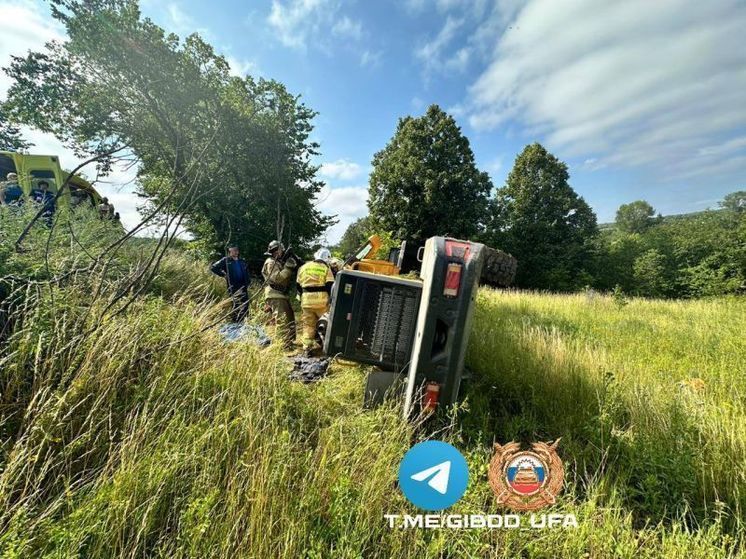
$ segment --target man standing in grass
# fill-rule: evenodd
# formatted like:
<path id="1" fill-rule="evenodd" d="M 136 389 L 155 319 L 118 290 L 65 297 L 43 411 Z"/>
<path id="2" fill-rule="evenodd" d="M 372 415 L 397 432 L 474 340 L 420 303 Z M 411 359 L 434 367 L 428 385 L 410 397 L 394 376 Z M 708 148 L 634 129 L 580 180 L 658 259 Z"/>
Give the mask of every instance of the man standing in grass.
<path id="1" fill-rule="evenodd" d="M 248 312 L 249 304 L 248 288 L 250 281 L 250 276 L 247 263 L 240 257 L 238 247 L 232 246 L 228 248 L 229 255 L 215 262 L 211 267 L 212 273 L 226 279 L 228 291 L 231 298 L 233 306 L 231 314 L 232 321 L 238 323 L 243 322 Z"/>
<path id="2" fill-rule="evenodd" d="M 285 249 L 281 242 L 276 239 L 270 242 L 265 256 L 268 256 L 262 268 L 262 274 L 265 281 L 265 301 L 272 314 L 278 329 L 282 332 L 285 348 L 291 350 L 295 341 L 295 316 L 288 295 L 297 263 L 294 257 L 285 253 Z"/>

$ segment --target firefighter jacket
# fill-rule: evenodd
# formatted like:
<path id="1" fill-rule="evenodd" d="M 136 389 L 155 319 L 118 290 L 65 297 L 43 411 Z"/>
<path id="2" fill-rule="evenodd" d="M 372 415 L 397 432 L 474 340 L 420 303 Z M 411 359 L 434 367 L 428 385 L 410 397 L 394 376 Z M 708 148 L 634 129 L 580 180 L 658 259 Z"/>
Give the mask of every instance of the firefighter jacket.
<path id="1" fill-rule="evenodd" d="M 297 284 L 298 290 L 301 295 L 301 307 L 316 308 L 328 306 L 329 301 L 329 297 L 334 280 L 333 273 L 325 261 L 315 260 L 302 265 L 298 272 Z"/>
<path id="2" fill-rule="evenodd" d="M 297 264 L 295 260 L 291 257 L 285 262 L 270 257 L 266 259 L 262 269 L 262 275 L 266 283 L 265 292 L 265 299 L 288 299 L 288 295 L 291 286 L 293 274 Z"/>

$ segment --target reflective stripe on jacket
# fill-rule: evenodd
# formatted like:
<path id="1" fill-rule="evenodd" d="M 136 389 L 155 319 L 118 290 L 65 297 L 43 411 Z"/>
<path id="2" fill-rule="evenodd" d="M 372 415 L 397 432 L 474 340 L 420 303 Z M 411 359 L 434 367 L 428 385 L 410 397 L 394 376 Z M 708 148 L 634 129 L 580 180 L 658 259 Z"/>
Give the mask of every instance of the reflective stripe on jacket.
<path id="1" fill-rule="evenodd" d="M 329 299 L 329 292 L 334 282 L 334 278 L 330 268 L 326 263 L 322 261 L 315 260 L 302 265 L 298 272 L 297 282 L 301 296 L 301 307 L 322 307 L 328 305 Z"/>

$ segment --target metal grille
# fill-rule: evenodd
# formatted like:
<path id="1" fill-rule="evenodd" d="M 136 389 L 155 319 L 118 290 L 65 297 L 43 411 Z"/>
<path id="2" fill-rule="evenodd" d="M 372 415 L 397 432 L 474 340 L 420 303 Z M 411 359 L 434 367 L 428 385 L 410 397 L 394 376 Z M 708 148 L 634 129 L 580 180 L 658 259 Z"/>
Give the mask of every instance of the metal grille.
<path id="1" fill-rule="evenodd" d="M 358 326 L 354 349 L 355 357 L 402 369 L 408 362 L 412 347 L 419 302 L 419 290 L 401 286 L 375 282 L 366 282 L 363 289 Z"/>

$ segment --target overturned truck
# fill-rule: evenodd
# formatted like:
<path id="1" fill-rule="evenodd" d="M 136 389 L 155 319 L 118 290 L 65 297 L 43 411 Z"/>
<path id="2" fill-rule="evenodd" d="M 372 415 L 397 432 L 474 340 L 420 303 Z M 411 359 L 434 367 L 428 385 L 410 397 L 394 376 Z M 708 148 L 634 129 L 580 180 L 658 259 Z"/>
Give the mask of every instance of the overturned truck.
<path id="1" fill-rule="evenodd" d="M 516 260 L 511 256 L 478 243 L 442 237 L 432 237 L 414 251 L 404 243 L 389 259 L 397 261 L 392 269 L 370 260 L 367 266 L 349 266 L 338 273 L 332 293 L 329 319 L 324 332 L 324 350 L 326 354 L 376 366 L 368 375 L 365 394 L 365 405 L 370 407 L 380 404 L 386 396 L 392 394 L 403 395 L 405 418 L 415 414 L 431 412 L 439 406 L 449 406 L 458 400 L 464 369 L 464 362 L 478 287 L 486 269 L 488 273 L 486 284 L 509 285 L 515 274 Z M 413 253 L 420 264 L 419 279 L 364 271 L 384 268 L 395 274 L 410 267 Z"/>

